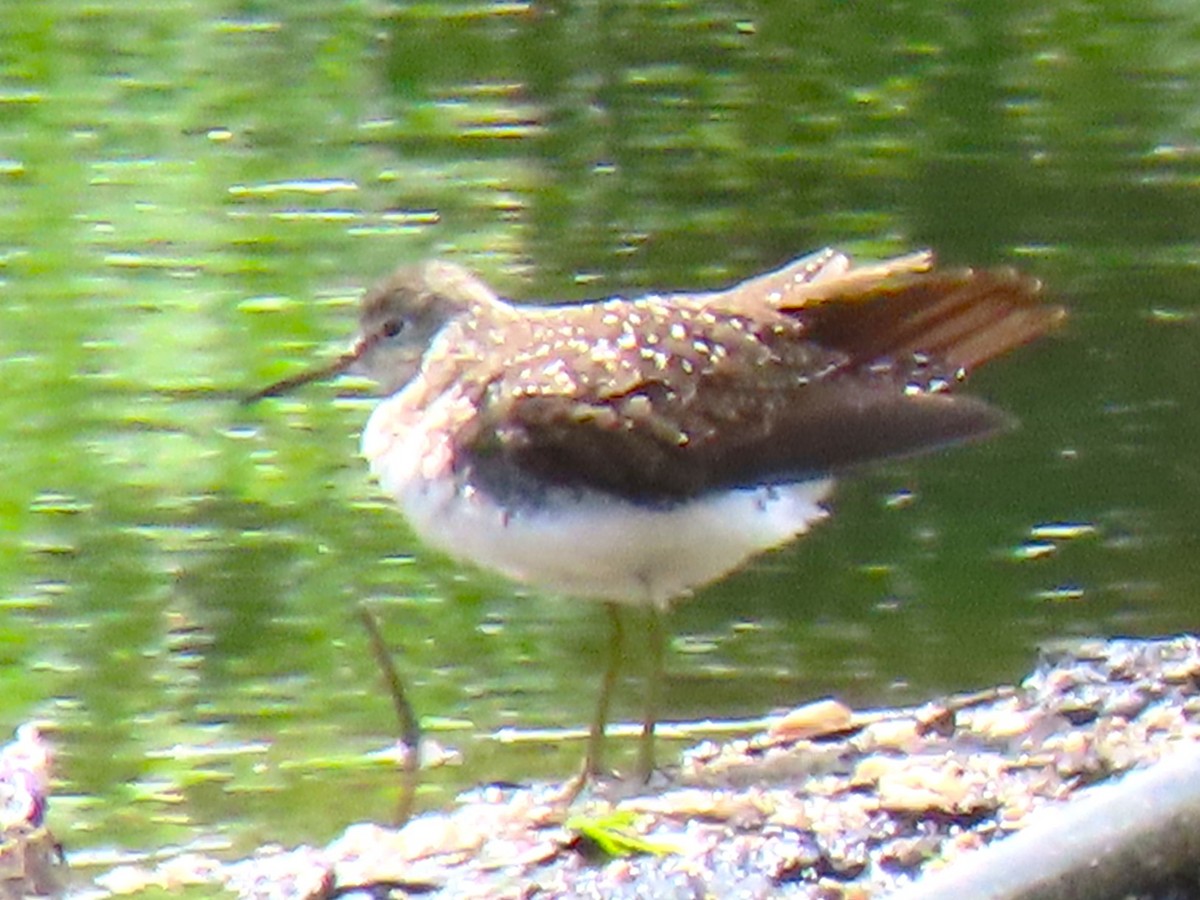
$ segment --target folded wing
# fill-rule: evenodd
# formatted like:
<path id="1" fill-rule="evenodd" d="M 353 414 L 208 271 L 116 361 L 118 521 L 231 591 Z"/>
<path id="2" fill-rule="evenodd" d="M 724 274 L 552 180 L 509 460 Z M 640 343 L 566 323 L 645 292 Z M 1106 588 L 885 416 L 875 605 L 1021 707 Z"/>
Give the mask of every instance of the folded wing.
<path id="1" fill-rule="evenodd" d="M 670 504 L 719 489 L 804 480 L 883 458 L 909 455 L 984 436 L 1007 424 L 1008 416 L 978 399 L 954 392 L 970 370 L 1043 334 L 1064 316 L 1061 308 L 1040 302 L 1038 282 L 1011 271 L 931 270 L 928 254 L 917 254 L 872 266 L 853 268 L 845 257 L 827 250 L 719 294 L 653 298 L 628 305 L 640 327 L 632 333 L 612 305 L 580 307 L 581 327 L 572 333 L 591 335 L 594 365 L 564 379 L 554 335 L 530 336 L 539 351 L 523 355 L 524 364 L 498 376 L 488 387 L 481 420 L 471 443 L 471 462 L 492 490 L 526 494 L 533 483 L 594 490 L 637 502 Z"/>

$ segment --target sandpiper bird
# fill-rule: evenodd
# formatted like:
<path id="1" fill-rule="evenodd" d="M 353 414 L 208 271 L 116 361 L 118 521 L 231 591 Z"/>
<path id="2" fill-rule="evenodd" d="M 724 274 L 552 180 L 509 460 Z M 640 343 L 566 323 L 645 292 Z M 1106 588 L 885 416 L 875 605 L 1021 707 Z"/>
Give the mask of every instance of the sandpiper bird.
<path id="1" fill-rule="evenodd" d="M 370 290 L 362 302 L 360 334 L 352 350 L 328 365 L 279 382 L 253 395 L 256 400 L 353 367 L 375 379 L 385 396 L 366 423 L 361 447 L 382 487 L 397 500 L 415 533 L 439 550 L 556 594 L 604 601 L 613 617 L 614 641 L 589 739 L 584 772 L 599 771 L 609 696 L 618 670 L 621 604 L 644 606 L 650 613 L 651 664 L 639 756 L 640 774 L 651 771 L 664 638 L 661 618 L 673 601 L 735 569 L 751 556 L 800 536 L 822 517 L 836 475 L 873 460 L 908 455 L 984 436 L 1006 425 L 1008 417 L 982 401 L 954 392 L 970 370 L 1048 331 L 1065 313 L 1038 300 L 1039 282 L 1010 270 L 934 269 L 932 254 L 923 251 L 872 265 L 854 265 L 846 254 L 828 248 L 720 292 L 662 294 L 568 305 L 517 305 L 501 299 L 486 284 L 458 265 L 437 261 L 401 268 Z"/>

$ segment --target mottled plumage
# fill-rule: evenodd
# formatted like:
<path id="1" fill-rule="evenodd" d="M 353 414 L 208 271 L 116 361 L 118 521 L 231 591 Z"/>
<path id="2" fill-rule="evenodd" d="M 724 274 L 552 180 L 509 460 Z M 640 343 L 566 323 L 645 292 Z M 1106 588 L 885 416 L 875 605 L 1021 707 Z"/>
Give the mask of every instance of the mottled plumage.
<path id="1" fill-rule="evenodd" d="M 363 450 L 381 484 L 400 504 L 414 530 L 432 546 L 536 586 L 574 596 L 650 606 L 654 617 L 675 598 L 734 569 L 748 557 L 792 539 L 821 518 L 836 474 L 873 460 L 916 453 L 990 434 L 1009 420 L 983 401 L 955 392 L 970 370 L 1046 332 L 1064 315 L 1061 308 L 1039 302 L 1039 283 L 1010 270 L 934 270 L 928 252 L 855 268 L 843 253 L 827 249 L 722 291 L 610 299 L 574 305 L 510 305 L 462 267 L 439 261 L 399 269 L 364 297 L 358 343 L 330 366 L 265 389 L 261 397 L 356 365 L 378 382 L 385 396 L 364 430 Z M 615 654 L 589 744 L 588 769 L 598 769 L 608 691 L 615 676 Z M 641 763 L 650 766 L 656 677 L 651 678 Z"/>
<path id="2" fill-rule="evenodd" d="M 465 396 L 456 421 L 448 421 L 459 469 L 473 467 L 481 485 L 514 505 L 537 498 L 531 483 L 591 489 L 640 503 L 677 503 L 719 489 L 803 480 L 887 456 L 903 455 L 986 434 L 1004 423 L 1006 417 L 974 398 L 950 394 L 968 370 L 1043 332 L 1062 314 L 1059 308 L 1037 303 L 1038 283 L 1013 272 L 927 271 L 932 259 L 924 253 L 854 270 L 840 253 L 824 251 L 725 292 L 616 299 L 570 306 L 511 306 L 461 269 L 437 262 L 402 270 L 373 290 L 364 303 L 362 332 L 368 342 L 384 324 L 402 329 L 391 339 L 415 350 L 434 335 L 404 407 L 423 408 L 451 385 Z M 363 368 L 392 391 L 401 386 L 381 340 L 363 354 Z"/>

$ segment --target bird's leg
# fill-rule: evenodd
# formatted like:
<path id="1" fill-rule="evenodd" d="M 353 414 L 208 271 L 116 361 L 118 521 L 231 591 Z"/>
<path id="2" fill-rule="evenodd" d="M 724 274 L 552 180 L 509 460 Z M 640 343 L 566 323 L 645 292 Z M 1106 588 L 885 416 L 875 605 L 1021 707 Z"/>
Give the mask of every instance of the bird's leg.
<path id="1" fill-rule="evenodd" d="M 649 608 L 649 668 L 645 692 L 645 704 L 638 760 L 638 776 L 643 782 L 648 781 L 654 769 L 655 759 L 654 734 L 664 674 L 664 654 L 665 632 L 662 609 L 652 603 Z"/>
<path id="2" fill-rule="evenodd" d="M 587 748 L 583 766 L 577 775 L 567 783 L 559 800 L 568 807 L 592 779 L 602 773 L 606 726 L 612 693 L 620 668 L 623 639 L 623 629 L 618 605 L 612 602 L 604 604 L 611 623 L 608 657 L 594 716 L 589 728 Z"/>
<path id="3" fill-rule="evenodd" d="M 589 730 L 588 743 L 583 772 L 584 779 L 601 774 L 603 763 L 605 733 L 613 690 L 619 673 L 622 655 L 623 637 L 623 629 L 619 608 L 616 603 L 605 603 L 611 625 L 607 664 L 602 681 L 595 714 Z"/>

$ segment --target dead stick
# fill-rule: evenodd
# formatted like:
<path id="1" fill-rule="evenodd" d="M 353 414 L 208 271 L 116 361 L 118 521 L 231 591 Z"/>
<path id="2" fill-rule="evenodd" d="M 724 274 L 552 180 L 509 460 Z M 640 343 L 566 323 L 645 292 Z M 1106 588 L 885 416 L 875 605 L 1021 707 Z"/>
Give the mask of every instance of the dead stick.
<path id="1" fill-rule="evenodd" d="M 396 827 L 402 827 L 411 816 L 414 807 L 416 790 L 419 778 L 419 760 L 420 724 L 406 695 L 404 685 L 392 661 L 391 655 L 381 633 L 376 617 L 365 604 L 359 603 L 358 608 L 359 616 L 366 630 L 372 651 L 391 697 L 400 727 L 400 739 L 402 746 L 401 772 L 403 777 L 396 815 Z"/>

